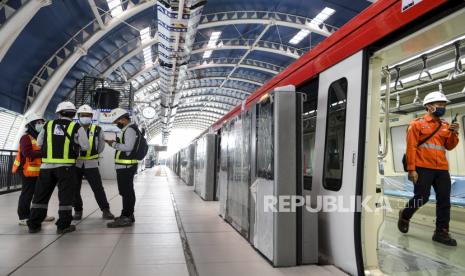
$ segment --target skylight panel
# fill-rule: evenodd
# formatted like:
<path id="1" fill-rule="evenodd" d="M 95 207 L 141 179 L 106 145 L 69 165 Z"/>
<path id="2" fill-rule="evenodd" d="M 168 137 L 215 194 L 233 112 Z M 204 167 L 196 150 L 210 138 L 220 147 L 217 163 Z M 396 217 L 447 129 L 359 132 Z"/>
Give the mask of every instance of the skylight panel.
<path id="1" fill-rule="evenodd" d="M 331 16 L 335 13 L 335 10 L 328 7 L 325 7 L 315 18 L 311 20 L 312 21 L 306 25 L 312 26 L 310 25 L 317 26 L 323 23 Z M 306 37 L 310 34 L 310 30 L 300 30 L 294 37 L 293 36 L 289 42 L 289 43 L 295 45 L 299 43 Z"/>
<path id="2" fill-rule="evenodd" d="M 315 18 L 311 20 L 310 24 L 317 25 L 319 25 L 325 22 L 329 17 L 335 13 L 335 10 L 327 7 L 325 7 Z"/>
<path id="3" fill-rule="evenodd" d="M 210 37 L 209 41 L 207 45 L 207 48 L 215 48 L 217 44 L 219 37 L 221 36 L 221 32 L 212 32 L 212 33 Z M 213 50 L 207 50 L 206 52 L 205 50 L 203 57 L 204 59 L 209 58 L 210 58 L 211 54 L 212 54 Z"/>
<path id="4" fill-rule="evenodd" d="M 143 52 L 144 62 L 146 67 L 152 65 L 153 61 L 152 51 L 151 46 L 149 46 L 145 48 L 144 47 Z M 149 41 L 150 41 L 151 37 L 150 32 L 150 27 L 147 27 L 141 30 L 140 31 L 140 35 L 141 43 L 143 44 Z"/>
<path id="5" fill-rule="evenodd" d="M 141 30 L 140 29 L 140 34 L 141 42 L 144 43 L 151 39 L 150 31 L 150 27 L 147 27 L 145 28 Z"/>
<path id="6" fill-rule="evenodd" d="M 121 0 L 107 0 L 107 2 L 110 12 L 113 17 L 116 17 L 120 15 L 123 11 Z"/>

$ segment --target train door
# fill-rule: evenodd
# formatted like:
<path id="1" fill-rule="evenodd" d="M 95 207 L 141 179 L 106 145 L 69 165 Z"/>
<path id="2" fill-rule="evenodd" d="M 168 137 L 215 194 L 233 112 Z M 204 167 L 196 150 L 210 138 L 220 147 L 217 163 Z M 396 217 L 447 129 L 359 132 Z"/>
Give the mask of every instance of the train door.
<path id="1" fill-rule="evenodd" d="M 367 212 L 363 215 L 365 265 L 367 270 L 374 270 L 378 268 L 384 273 L 391 275 L 414 273 L 418 275 L 465 275 L 465 266 L 463 260 L 465 253 L 465 170 L 463 165 L 465 161 L 465 154 L 463 129 L 465 109 L 465 74 L 463 68 L 465 48 L 465 9 L 454 12 L 448 10 L 446 15 L 437 14 L 438 18 L 432 18 L 430 22 L 423 22 L 414 26 L 419 29 L 400 39 L 395 38 L 380 45 L 374 45 L 375 51 L 370 61 L 369 94 L 368 101 L 371 106 L 368 110 L 365 167 L 364 197 L 369 196 L 375 191 L 380 199 L 377 205 L 385 205 L 381 217 Z M 426 95 L 434 91 L 441 91 L 450 101 L 441 119 L 450 123 L 455 117 L 461 126 L 458 145 L 446 152 L 451 177 L 449 234 L 459 243 L 456 247 L 447 246 L 431 240 L 435 229 L 437 200 L 434 189 L 430 189 L 430 195 L 427 202 L 419 209 L 411 219 L 408 233 L 400 233 L 397 225 L 400 211 L 404 209 L 409 199 L 413 197 L 415 186 L 408 178 L 402 164 L 402 157 L 406 149 L 406 131 L 410 122 L 426 113 L 422 103 Z M 426 126 L 420 132 L 429 132 Z M 382 140 L 378 146 L 378 134 Z M 437 136 L 449 135 L 443 132 Z"/>
<path id="2" fill-rule="evenodd" d="M 319 246 L 320 262 L 334 264 L 349 273 L 355 275 L 363 272 L 360 236 L 360 213 L 354 210 L 358 197 L 361 193 L 361 184 L 358 178 L 363 159 L 363 143 L 359 143 L 364 134 L 364 119 L 361 114 L 365 114 L 363 98 L 365 94 L 365 53 L 361 51 L 323 72 L 319 75 L 318 108 L 315 142 L 319 146 L 315 148 L 315 158 L 321 162 L 315 162 L 313 177 L 312 199 L 320 200 L 322 207 L 318 218 L 319 230 Z"/>

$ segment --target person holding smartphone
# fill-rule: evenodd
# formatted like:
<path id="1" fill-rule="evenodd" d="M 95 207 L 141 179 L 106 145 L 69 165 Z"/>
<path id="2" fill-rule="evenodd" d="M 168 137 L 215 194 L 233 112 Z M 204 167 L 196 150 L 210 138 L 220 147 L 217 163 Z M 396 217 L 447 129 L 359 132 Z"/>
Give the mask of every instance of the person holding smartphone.
<path id="1" fill-rule="evenodd" d="M 449 101 L 443 93 L 439 92 L 431 92 L 424 97 L 423 105 L 427 113 L 423 116 L 412 121 L 409 126 L 407 133 L 407 148 L 406 153 L 407 161 L 408 179 L 414 183 L 414 196 L 410 199 L 405 208 L 399 211 L 398 228 L 402 233 L 407 233 L 409 229 L 409 222 L 414 213 L 429 200 L 431 187 L 434 188 L 436 195 L 436 227 L 432 240 L 450 246 L 457 246 L 457 241 L 449 236 L 451 179 L 450 177 L 448 161 L 446 157 L 446 152 L 454 149 L 457 145 L 459 141 L 458 135 L 459 125 L 456 121 L 450 124 L 440 118 L 445 114 L 446 109 L 446 105 Z"/>

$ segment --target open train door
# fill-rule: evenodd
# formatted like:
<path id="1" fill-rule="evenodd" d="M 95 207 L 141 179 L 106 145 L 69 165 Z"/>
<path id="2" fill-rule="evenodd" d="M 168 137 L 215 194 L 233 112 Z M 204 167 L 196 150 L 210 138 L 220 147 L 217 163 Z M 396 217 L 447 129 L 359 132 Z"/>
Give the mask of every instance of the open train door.
<path id="1" fill-rule="evenodd" d="M 361 242 L 360 219 L 361 215 L 358 209 L 357 197 L 361 196 L 363 169 L 364 150 L 366 102 L 366 57 L 363 50 L 321 73 L 319 77 L 318 110 L 316 132 L 316 145 L 322 145 L 315 148 L 315 160 L 322 160 L 316 163 L 313 177 L 312 208 L 316 205 L 315 198 L 319 197 L 321 208 L 318 220 L 320 237 L 319 244 L 320 262 L 334 265 L 353 275 L 363 274 L 363 262 Z"/>

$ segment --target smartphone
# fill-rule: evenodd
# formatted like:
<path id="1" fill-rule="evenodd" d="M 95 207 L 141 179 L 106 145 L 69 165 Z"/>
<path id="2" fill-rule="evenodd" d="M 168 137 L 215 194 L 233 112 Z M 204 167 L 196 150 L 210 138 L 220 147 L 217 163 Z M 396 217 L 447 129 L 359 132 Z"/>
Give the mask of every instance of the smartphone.
<path id="1" fill-rule="evenodd" d="M 457 114 L 456 112 L 456 114 L 451 122 L 451 124 L 454 123 L 458 122 L 457 121 L 458 112 Z"/>

